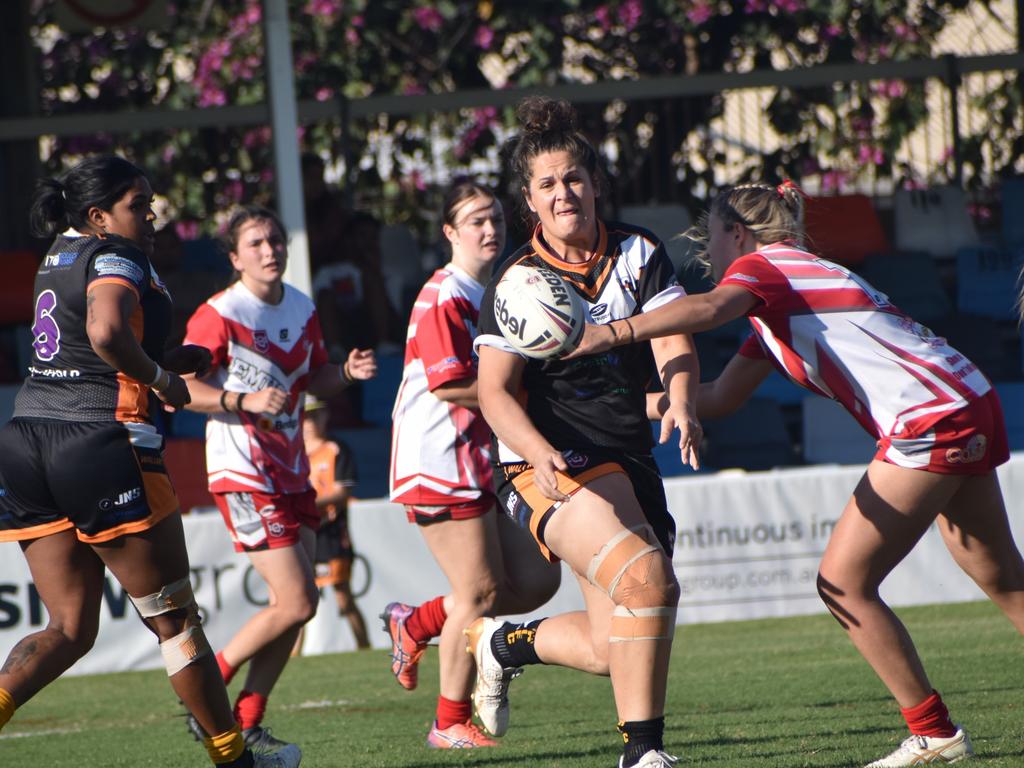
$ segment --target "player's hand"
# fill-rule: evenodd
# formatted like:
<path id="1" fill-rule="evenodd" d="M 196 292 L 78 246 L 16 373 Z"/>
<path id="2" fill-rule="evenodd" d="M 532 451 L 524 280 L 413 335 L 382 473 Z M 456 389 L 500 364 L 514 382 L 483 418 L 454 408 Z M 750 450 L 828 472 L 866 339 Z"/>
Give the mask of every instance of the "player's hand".
<path id="1" fill-rule="evenodd" d="M 377 364 L 375 353 L 372 349 L 361 350 L 357 349 L 352 349 L 349 354 L 345 366 L 350 377 L 355 380 L 369 380 L 376 376 L 377 372 Z"/>
<path id="2" fill-rule="evenodd" d="M 670 404 L 661 421 L 661 428 L 659 443 L 663 444 L 667 442 L 675 428 L 679 428 L 680 434 L 679 445 L 682 462 L 695 470 L 700 469 L 699 448 L 703 438 L 703 430 L 693 410 L 689 405 L 682 407 Z"/>
<path id="3" fill-rule="evenodd" d="M 168 410 L 177 410 L 182 408 L 186 405 L 191 402 L 190 394 L 184 380 L 177 374 L 169 370 L 165 369 L 168 380 L 167 385 L 160 390 L 153 388 L 153 391 L 157 396 L 168 408 Z"/>
<path id="4" fill-rule="evenodd" d="M 572 352 L 562 357 L 562 359 L 575 359 L 587 355 L 597 354 L 613 348 L 616 337 L 610 324 L 599 324 L 585 323 L 583 333 L 578 344 Z"/>
<path id="5" fill-rule="evenodd" d="M 526 459 L 534 468 L 534 483 L 538 490 L 547 498 L 553 501 L 560 502 L 568 501 L 570 497 L 559 490 L 556 471 L 567 471 L 568 467 L 562 454 L 554 449 L 550 449 L 534 457 Z"/>
<path id="6" fill-rule="evenodd" d="M 195 374 L 197 378 L 203 378 L 209 373 L 212 365 L 212 357 L 210 352 L 207 348 L 196 345 L 181 345 L 165 352 L 163 359 L 163 367 L 167 370 L 180 375 Z"/>
<path id="7" fill-rule="evenodd" d="M 276 416 L 287 410 L 289 399 L 288 393 L 276 387 L 268 387 L 253 393 L 246 393 L 242 403 L 242 409 L 247 412 L 254 413 L 261 413 Z"/>

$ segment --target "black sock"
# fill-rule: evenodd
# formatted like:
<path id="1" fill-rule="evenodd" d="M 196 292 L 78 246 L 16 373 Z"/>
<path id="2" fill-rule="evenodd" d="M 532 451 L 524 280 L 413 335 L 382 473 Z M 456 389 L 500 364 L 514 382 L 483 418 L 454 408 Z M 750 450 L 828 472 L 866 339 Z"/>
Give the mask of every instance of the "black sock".
<path id="1" fill-rule="evenodd" d="M 504 668 L 511 668 L 543 663 L 536 653 L 534 644 L 537 628 L 544 619 L 540 619 L 526 624 L 515 624 L 507 621 L 492 635 L 491 646 L 494 655 Z"/>
<path id="2" fill-rule="evenodd" d="M 251 751 L 247 747 L 237 759 L 228 763 L 218 766 L 218 768 L 253 768 L 254 764 L 254 757 Z"/>
<path id="3" fill-rule="evenodd" d="M 641 757 L 649 751 L 654 750 L 663 750 L 664 716 L 657 718 L 639 721 L 631 721 L 619 722 L 617 726 L 619 732 L 622 736 L 624 744 L 624 752 L 622 764 L 623 768 L 630 768 L 638 763 Z"/>

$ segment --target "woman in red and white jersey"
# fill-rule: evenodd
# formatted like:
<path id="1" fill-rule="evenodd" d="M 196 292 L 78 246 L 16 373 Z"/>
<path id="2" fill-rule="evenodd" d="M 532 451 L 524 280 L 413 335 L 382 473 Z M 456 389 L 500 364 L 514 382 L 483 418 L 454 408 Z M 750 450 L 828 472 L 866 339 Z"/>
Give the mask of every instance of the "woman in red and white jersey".
<path id="1" fill-rule="evenodd" d="M 287 260 L 286 231 L 275 213 L 256 205 L 238 209 L 228 222 L 226 236 L 228 254 L 239 280 L 198 308 L 186 326 L 189 343 L 209 348 L 214 363 L 210 377 L 187 379 L 192 410 L 208 414 L 206 456 L 209 486 L 238 552 L 245 552 L 270 591 L 270 603 L 250 618 L 216 656 L 223 677 L 228 683 L 243 663 L 250 661 L 246 681 L 233 709 L 247 743 L 256 751 L 274 752 L 285 745 L 261 726 L 268 698 L 287 661 L 301 627 L 314 616 L 319 599 L 314 572 L 316 534 L 320 521 L 300 424 L 305 391 L 324 399 L 355 381 L 374 377 L 377 365 L 372 351 L 353 350 L 343 366 L 329 364 L 313 300 L 283 281 Z"/>
<path id="2" fill-rule="evenodd" d="M 416 524 L 453 590 L 415 607 L 397 601 L 386 605 L 382 618 L 392 641 L 392 671 L 401 686 L 410 690 L 418 685 L 417 665 L 430 639 L 440 636 L 440 694 L 427 745 L 436 748 L 476 748 L 496 745 L 472 723 L 471 694 L 474 677 L 474 659 L 465 652 L 464 628 L 484 614 L 529 612 L 546 602 L 559 587 L 560 570 L 541 559 L 528 535 L 495 508 L 490 459 L 490 428 L 480 413 L 477 391 L 477 361 L 473 348 L 482 297 L 494 263 L 505 245 L 505 223 L 501 204 L 490 189 L 468 180 L 455 184 L 447 194 L 443 210 L 443 232 L 451 247 L 451 261 L 432 275 L 421 289 L 413 308 L 408 329 L 403 376 L 393 412 L 393 438 L 390 485 L 392 501 L 404 504 L 409 522 Z"/>
<path id="3" fill-rule="evenodd" d="M 833 532 L 819 568 L 818 591 L 826 605 L 900 705 L 911 734 L 895 752 L 869 765 L 879 768 L 953 761 L 974 754 L 965 730 L 953 724 L 939 694 L 932 687 L 906 629 L 879 596 L 879 584 L 908 553 L 935 519 L 941 516 L 940 532 L 955 560 L 1024 633 L 1024 563 L 1013 539 L 995 471 L 1009 456 L 1000 402 L 986 377 L 968 359 L 891 304 L 887 297 L 842 267 L 815 256 L 803 248 L 803 194 L 789 182 L 778 186 L 755 184 L 726 188 L 714 199 L 705 223 L 706 257 L 717 286 L 709 293 L 682 298 L 654 311 L 606 327 L 589 326 L 577 355 L 669 333 L 704 331 L 746 315 L 755 331 L 715 382 L 701 384 L 697 414 L 705 419 L 727 414 L 743 403 L 775 366 L 808 390 L 839 401 L 878 442 L 878 449 Z"/>

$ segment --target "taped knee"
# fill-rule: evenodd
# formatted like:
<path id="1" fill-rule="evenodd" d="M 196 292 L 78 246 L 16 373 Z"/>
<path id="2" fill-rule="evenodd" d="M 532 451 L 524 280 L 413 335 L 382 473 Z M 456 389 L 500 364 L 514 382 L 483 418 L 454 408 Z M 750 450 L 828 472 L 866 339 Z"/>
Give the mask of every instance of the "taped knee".
<path id="1" fill-rule="evenodd" d="M 198 623 L 193 623 L 190 617 L 187 621 L 184 631 L 160 643 L 160 646 L 168 676 L 172 676 L 212 651 L 202 628 Z"/>
<path id="2" fill-rule="evenodd" d="M 654 641 L 672 639 L 675 627 L 677 610 L 675 606 L 666 606 L 646 608 L 630 608 L 619 604 L 613 611 L 609 639 L 610 643 L 637 641 Z"/>
<path id="3" fill-rule="evenodd" d="M 623 530 L 606 543 L 590 562 L 586 576 L 589 582 L 603 591 L 614 599 L 614 595 L 627 572 L 635 563 L 644 558 L 661 550 L 653 531 L 647 524 L 627 530 Z"/>
<path id="4" fill-rule="evenodd" d="M 158 592 L 138 598 L 129 596 L 142 618 L 147 618 L 164 614 L 174 610 L 195 608 L 195 601 L 189 578 L 185 577 L 161 588 Z"/>

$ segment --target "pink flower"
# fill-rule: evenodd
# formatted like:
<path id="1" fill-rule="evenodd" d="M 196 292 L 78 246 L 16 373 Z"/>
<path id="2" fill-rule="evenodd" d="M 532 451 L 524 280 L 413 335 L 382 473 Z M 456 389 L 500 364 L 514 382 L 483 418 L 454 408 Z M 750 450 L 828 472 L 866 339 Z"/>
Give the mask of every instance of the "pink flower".
<path id="1" fill-rule="evenodd" d="M 161 156 L 163 163 L 168 164 L 172 162 L 177 155 L 177 149 L 173 144 L 169 144 L 164 147 Z"/>
<path id="2" fill-rule="evenodd" d="M 605 32 L 610 31 L 612 24 L 609 10 L 606 5 L 602 5 L 594 11 L 594 15 L 595 19 Z"/>
<path id="3" fill-rule="evenodd" d="M 697 26 L 701 25 L 713 16 L 714 12 L 710 6 L 704 2 L 698 0 L 686 13 L 688 20 L 693 24 Z"/>
<path id="4" fill-rule="evenodd" d="M 768 4 L 767 0 L 747 0 L 745 7 L 744 12 L 749 14 L 768 11 Z"/>
<path id="5" fill-rule="evenodd" d="M 804 9 L 805 5 L 803 0 L 776 0 L 775 6 L 780 10 L 787 13 L 795 13 Z"/>
<path id="6" fill-rule="evenodd" d="M 347 43 L 353 46 L 358 46 L 360 42 L 358 30 L 352 27 L 345 28 L 344 36 Z"/>
<path id="7" fill-rule="evenodd" d="M 828 40 L 836 39 L 837 38 L 844 34 L 844 27 L 838 24 L 829 24 L 824 29 L 822 33 L 824 37 Z"/>
<path id="8" fill-rule="evenodd" d="M 403 95 L 420 95 L 426 92 L 424 88 L 420 84 L 413 82 L 408 82 L 403 86 L 402 91 Z"/>
<path id="9" fill-rule="evenodd" d="M 322 87 L 317 89 L 314 95 L 315 99 L 321 102 L 329 100 L 332 97 L 333 93 L 332 89 L 326 87 Z"/>
<path id="10" fill-rule="evenodd" d="M 822 172 L 821 181 L 823 191 L 841 191 L 847 179 L 847 175 L 845 172 L 836 170 Z"/>
<path id="11" fill-rule="evenodd" d="M 364 25 L 364 18 L 361 14 L 357 14 L 352 17 L 350 21 L 352 27 L 358 28 L 362 28 Z"/>
<path id="12" fill-rule="evenodd" d="M 474 38 L 474 43 L 480 48 L 484 50 L 489 50 L 493 42 L 495 35 L 492 29 L 486 25 L 480 25 L 477 29 Z"/>
<path id="13" fill-rule="evenodd" d="M 233 179 L 227 182 L 224 187 L 224 194 L 231 203 L 236 203 L 242 200 L 244 193 L 244 186 L 241 180 Z"/>
<path id="14" fill-rule="evenodd" d="M 907 91 L 907 87 L 904 81 L 900 80 L 893 80 L 888 82 L 885 94 L 891 98 L 900 98 L 906 95 Z"/>
<path id="15" fill-rule="evenodd" d="M 342 8 L 342 4 L 341 0 L 308 0 L 304 9 L 304 13 L 314 16 L 326 19 L 332 19 Z"/>
<path id="16" fill-rule="evenodd" d="M 174 224 L 176 233 L 181 240 L 193 240 L 197 238 L 199 234 L 199 225 L 197 221 L 181 220 Z"/>
<path id="17" fill-rule="evenodd" d="M 271 129 L 267 126 L 247 131 L 243 136 L 242 143 L 244 148 L 250 150 L 268 144 L 270 140 Z"/>
<path id="18" fill-rule="evenodd" d="M 437 9 L 433 7 L 420 6 L 413 11 L 413 15 L 416 22 L 423 30 L 437 33 L 441 28 L 443 24 L 443 17 Z"/>
<path id="19" fill-rule="evenodd" d="M 625 0 L 618 9 L 617 15 L 619 20 L 628 31 L 632 31 L 636 27 L 643 15 L 643 9 L 641 0 Z"/>
<path id="20" fill-rule="evenodd" d="M 407 178 L 408 184 L 420 192 L 425 191 L 427 187 L 422 175 L 419 170 L 413 170 Z"/>
<path id="21" fill-rule="evenodd" d="M 224 106 L 227 102 L 227 98 L 225 92 L 220 88 L 214 85 L 207 85 L 200 93 L 198 101 L 198 106 L 202 107 L 217 106 Z"/>
<path id="22" fill-rule="evenodd" d="M 898 39 L 906 41 L 914 41 L 918 39 L 918 33 L 909 25 L 901 22 L 895 24 L 893 28 L 893 33 Z"/>
<path id="23" fill-rule="evenodd" d="M 262 19 L 262 7 L 259 0 L 253 0 L 247 8 L 244 15 L 245 20 L 250 26 L 254 26 L 260 23 Z"/>
<path id="24" fill-rule="evenodd" d="M 874 147 L 868 144 L 861 144 L 858 150 L 858 162 L 865 164 L 881 165 L 884 160 L 884 154 L 880 147 Z"/>

